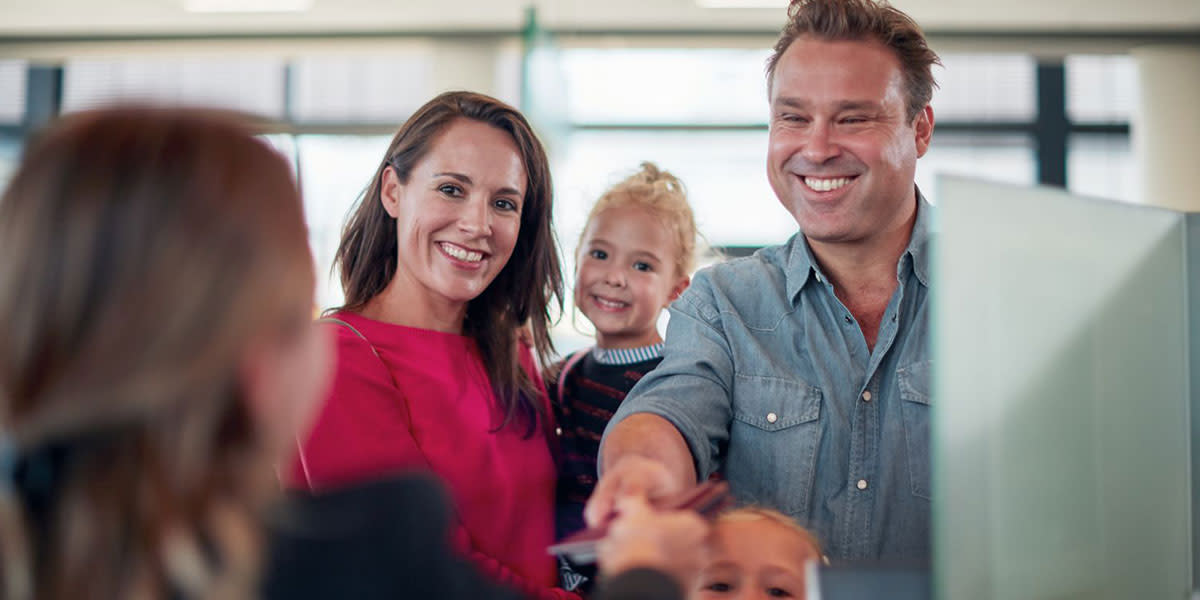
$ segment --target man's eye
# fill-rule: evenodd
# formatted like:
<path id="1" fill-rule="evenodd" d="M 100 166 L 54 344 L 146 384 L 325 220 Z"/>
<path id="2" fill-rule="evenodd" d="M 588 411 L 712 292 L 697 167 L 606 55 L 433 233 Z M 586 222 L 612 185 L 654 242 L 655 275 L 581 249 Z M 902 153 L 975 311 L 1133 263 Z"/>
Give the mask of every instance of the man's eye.
<path id="1" fill-rule="evenodd" d="M 444 194 L 452 196 L 460 196 L 462 192 L 461 188 L 458 186 L 450 184 L 444 184 L 438 187 L 438 191 Z"/>
<path id="2" fill-rule="evenodd" d="M 715 582 L 706 586 L 706 590 L 723 593 L 731 590 L 731 586 L 729 584 L 721 582 Z"/>
<path id="3" fill-rule="evenodd" d="M 589 255 L 593 258 L 601 260 L 605 260 L 608 256 L 605 251 L 596 249 L 589 252 Z"/>
<path id="4" fill-rule="evenodd" d="M 775 597 L 788 598 L 793 596 L 789 591 L 781 588 L 774 587 L 766 589 L 768 597 Z"/>

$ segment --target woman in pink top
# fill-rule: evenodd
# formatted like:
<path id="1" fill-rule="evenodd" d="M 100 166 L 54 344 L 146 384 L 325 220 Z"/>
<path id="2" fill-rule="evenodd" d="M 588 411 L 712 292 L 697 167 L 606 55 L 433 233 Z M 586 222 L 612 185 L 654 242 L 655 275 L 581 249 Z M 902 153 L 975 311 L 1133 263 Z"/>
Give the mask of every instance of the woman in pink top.
<path id="1" fill-rule="evenodd" d="M 458 513 L 454 542 L 494 577 L 542 597 L 573 597 L 556 588 L 556 565 L 545 549 L 553 540 L 555 469 L 548 443 L 547 399 L 528 347 L 518 343 L 515 333 L 522 323 L 530 323 L 534 349 L 544 362 L 550 352 L 547 309 L 552 299 L 562 300 L 562 281 L 551 221 L 551 182 L 545 151 L 521 113 L 497 100 L 472 92 L 442 93 L 416 112 L 399 130 L 344 231 L 337 257 L 346 304 L 329 315 L 339 354 L 334 387 L 291 475 L 296 484 L 318 490 L 379 477 L 402 469 L 429 469 L 447 482 Z"/>

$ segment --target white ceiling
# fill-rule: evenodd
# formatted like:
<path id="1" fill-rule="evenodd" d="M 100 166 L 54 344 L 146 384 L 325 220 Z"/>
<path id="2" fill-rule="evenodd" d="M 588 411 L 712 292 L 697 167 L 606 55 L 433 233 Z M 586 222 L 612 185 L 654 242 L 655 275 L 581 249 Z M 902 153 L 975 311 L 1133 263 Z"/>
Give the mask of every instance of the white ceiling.
<path id="1" fill-rule="evenodd" d="M 776 31 L 784 19 L 783 8 L 727 9 L 703 8 L 693 0 L 311 0 L 311 8 L 305 12 L 208 14 L 189 13 L 183 9 L 185 0 L 0 0 L 0 38 L 133 36 L 357 33 L 487 31 L 520 31 L 527 6 L 535 3 L 542 26 L 553 31 Z M 931 32 L 1017 31 L 1166 33 L 1192 35 L 1200 42 L 1200 0 L 892 0 L 895 5 L 906 11 Z"/>

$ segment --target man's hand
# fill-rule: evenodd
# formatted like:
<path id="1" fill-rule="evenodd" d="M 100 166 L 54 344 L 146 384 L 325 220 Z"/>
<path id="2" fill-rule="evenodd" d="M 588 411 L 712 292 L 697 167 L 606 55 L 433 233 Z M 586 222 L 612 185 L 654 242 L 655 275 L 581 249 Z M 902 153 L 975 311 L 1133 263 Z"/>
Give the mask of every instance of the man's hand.
<path id="1" fill-rule="evenodd" d="M 585 508 L 585 517 L 589 526 L 600 526 L 614 513 L 618 499 L 624 497 L 635 497 L 646 501 L 685 492 L 678 479 L 661 462 L 639 455 L 630 455 L 623 458 L 604 473 L 598 482 Z"/>
<path id="2" fill-rule="evenodd" d="M 710 528 L 707 522 L 693 511 L 655 511 L 642 496 L 621 496 L 616 501 L 615 507 L 620 515 L 610 525 L 607 536 L 598 545 L 599 566 L 604 574 L 611 575 L 637 567 L 654 568 L 674 577 L 683 589 L 690 589 L 702 565 L 705 542 Z"/>

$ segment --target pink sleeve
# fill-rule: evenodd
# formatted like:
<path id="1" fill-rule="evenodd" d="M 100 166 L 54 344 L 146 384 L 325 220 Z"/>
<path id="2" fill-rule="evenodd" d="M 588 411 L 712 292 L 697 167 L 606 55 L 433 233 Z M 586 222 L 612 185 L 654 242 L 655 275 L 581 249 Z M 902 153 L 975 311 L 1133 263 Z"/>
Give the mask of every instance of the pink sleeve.
<path id="1" fill-rule="evenodd" d="M 333 487 L 373 479 L 403 470 L 428 466 L 411 435 L 407 410 L 387 368 L 374 353 L 368 343 L 343 326 L 329 325 L 336 328 L 337 348 L 337 368 L 332 389 L 307 439 L 301 444 L 297 459 L 287 475 L 285 485 L 312 490 Z"/>

